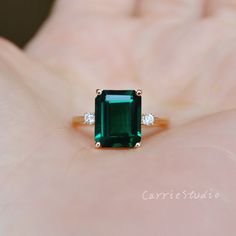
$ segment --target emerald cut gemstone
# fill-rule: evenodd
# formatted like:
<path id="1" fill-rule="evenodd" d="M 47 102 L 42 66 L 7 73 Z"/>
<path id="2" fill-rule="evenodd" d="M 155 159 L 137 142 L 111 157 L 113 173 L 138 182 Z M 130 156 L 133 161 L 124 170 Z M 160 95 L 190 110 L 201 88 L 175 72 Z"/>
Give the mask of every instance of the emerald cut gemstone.
<path id="1" fill-rule="evenodd" d="M 137 95 L 135 90 L 103 90 L 101 94 L 96 96 L 95 103 L 95 142 L 99 142 L 102 147 L 111 147 L 115 148 L 120 147 L 135 147 L 135 145 L 141 141 L 141 96 Z"/>

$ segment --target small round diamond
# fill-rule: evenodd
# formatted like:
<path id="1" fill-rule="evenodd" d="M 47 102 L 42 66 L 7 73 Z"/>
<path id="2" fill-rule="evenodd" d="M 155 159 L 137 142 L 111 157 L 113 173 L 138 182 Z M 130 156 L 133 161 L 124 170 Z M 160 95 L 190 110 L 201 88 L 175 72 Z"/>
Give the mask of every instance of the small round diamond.
<path id="1" fill-rule="evenodd" d="M 85 113 L 84 116 L 84 123 L 89 125 L 93 125 L 95 122 L 95 117 L 94 113 Z"/>
<path id="2" fill-rule="evenodd" d="M 154 116 L 151 114 L 146 114 L 142 115 L 142 124 L 145 125 L 150 126 L 154 124 Z"/>

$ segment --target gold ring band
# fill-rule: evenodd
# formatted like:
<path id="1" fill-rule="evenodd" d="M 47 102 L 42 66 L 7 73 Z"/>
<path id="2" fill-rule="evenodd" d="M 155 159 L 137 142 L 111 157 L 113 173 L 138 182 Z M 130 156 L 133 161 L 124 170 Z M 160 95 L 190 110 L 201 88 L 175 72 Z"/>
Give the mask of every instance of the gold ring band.
<path id="1" fill-rule="evenodd" d="M 161 118 L 156 116 L 154 116 L 154 121 L 151 125 L 147 125 L 142 123 L 143 126 L 148 127 L 159 127 L 165 129 L 169 128 L 170 123 L 169 119 L 165 118 Z M 72 126 L 75 128 L 80 127 L 78 126 L 82 126 L 95 125 L 93 124 L 86 123 L 84 116 L 75 116 L 74 118 L 73 116 L 72 122 Z"/>

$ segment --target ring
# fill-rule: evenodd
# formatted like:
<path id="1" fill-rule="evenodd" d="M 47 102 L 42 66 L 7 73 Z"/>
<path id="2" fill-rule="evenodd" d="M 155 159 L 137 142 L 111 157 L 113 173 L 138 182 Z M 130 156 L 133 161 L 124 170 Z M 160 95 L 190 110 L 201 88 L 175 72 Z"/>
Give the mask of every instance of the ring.
<path id="1" fill-rule="evenodd" d="M 72 120 L 72 126 L 76 128 L 83 125 L 95 125 L 95 148 L 104 148 L 108 147 L 113 148 L 137 148 L 141 146 L 141 136 L 142 138 L 141 126 L 154 127 L 158 127 L 162 129 L 168 129 L 170 121 L 166 118 L 161 118 L 150 113 L 146 114 L 142 114 L 141 110 L 142 94 L 142 90 L 108 90 L 96 89 L 95 108 L 95 112 L 86 113 L 82 116 L 75 116 Z"/>

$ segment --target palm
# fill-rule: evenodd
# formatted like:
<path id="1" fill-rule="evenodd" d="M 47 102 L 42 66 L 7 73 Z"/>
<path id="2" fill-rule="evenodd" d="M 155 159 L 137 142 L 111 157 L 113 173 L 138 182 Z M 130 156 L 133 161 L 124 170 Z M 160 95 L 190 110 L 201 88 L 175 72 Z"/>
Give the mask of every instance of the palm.
<path id="1" fill-rule="evenodd" d="M 170 117 L 176 126 L 210 114 L 235 107 L 234 82 L 235 47 L 233 43 L 236 35 L 231 25 L 224 20 L 212 19 L 190 23 L 184 20 L 175 20 L 151 18 L 112 17 L 103 15 L 87 17 L 63 17 L 72 14 L 68 8 L 63 15 L 58 12 L 27 48 L 27 56 L 3 42 L 1 71 L 3 100 L 3 112 L 2 119 L 4 138 L 1 142 L 3 153 L 1 162 L 0 181 L 3 190 L 0 196 L 0 216 L 4 221 L 4 231 L 11 225 L 19 232 L 34 235 L 42 234 L 49 235 L 49 230 L 60 235 L 71 235 L 75 230 L 77 234 L 85 235 L 97 232 L 102 235 L 110 234 L 116 226 L 126 227 L 133 234 L 155 231 L 155 226 L 164 220 L 166 216 L 172 214 L 169 224 L 174 225 L 176 235 L 182 235 L 185 230 L 178 227 L 183 219 L 178 219 L 177 214 L 180 207 L 187 209 L 187 215 L 194 211 L 199 218 L 203 213 L 197 210 L 203 208 L 203 204 L 194 202 L 187 206 L 185 201 L 175 202 L 170 201 L 145 203 L 140 196 L 145 189 L 162 192 L 173 189 L 180 190 L 188 188 L 198 191 L 215 188 L 230 199 L 228 204 L 232 208 L 235 195 L 234 189 L 235 169 L 233 153 L 235 149 L 231 141 L 235 135 L 228 132 L 233 126 L 235 114 L 231 112 L 212 117 L 195 124 L 188 125 L 161 135 L 146 135 L 142 149 L 129 151 L 98 151 L 93 149 L 92 130 L 81 129 L 76 132 L 69 127 L 71 117 L 94 109 L 94 92 L 96 88 L 142 88 L 144 92 L 144 111 L 149 111 Z M 229 211 L 221 201 L 207 205 L 208 218 L 215 216 L 222 207 L 225 218 L 215 217 L 211 224 L 224 223 L 222 228 L 218 228 L 219 236 L 228 229 L 228 235 L 235 235 L 232 231 L 234 211 Z M 199 227 L 211 234 L 214 226 L 204 229 L 204 220 L 199 222 Z M 171 235 L 162 224 L 158 225 L 160 234 Z M 225 49 L 222 55 L 211 45 L 220 44 Z M 137 228 L 129 224 L 133 220 L 143 227 Z M 57 225 L 45 229 L 45 221 Z M 188 226 L 196 224 L 192 219 L 187 217 Z M 223 173 L 220 179 L 217 170 L 220 165 Z M 12 219 L 11 211 L 16 211 L 19 215 Z M 204 169 L 198 181 L 194 179 Z M 95 232 L 88 228 L 91 223 L 94 227 Z M 208 128 L 208 136 L 201 133 Z M 220 126 L 226 119 L 228 125 Z M 148 222 L 144 220 L 148 210 Z M 100 228 L 106 222 L 107 229 Z M 219 138 L 215 133 L 216 125 Z M 213 156 L 215 165 L 211 165 Z M 26 221 L 22 221 L 22 212 Z M 193 235 L 200 230 L 196 228 Z M 41 223 L 41 230 L 37 229 Z M 160 210 L 166 213 L 159 214 Z"/>

